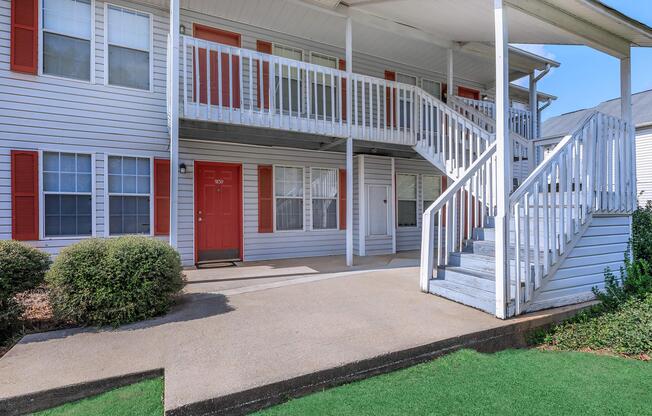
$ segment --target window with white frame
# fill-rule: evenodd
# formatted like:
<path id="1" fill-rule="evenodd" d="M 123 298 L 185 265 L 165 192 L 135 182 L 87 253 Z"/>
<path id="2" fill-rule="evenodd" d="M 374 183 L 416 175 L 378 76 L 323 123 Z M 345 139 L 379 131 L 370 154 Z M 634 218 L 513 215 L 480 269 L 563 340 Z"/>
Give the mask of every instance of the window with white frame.
<path id="1" fill-rule="evenodd" d="M 44 222 L 43 231 L 44 237 L 84 236 L 90 236 L 92 232 L 92 163 L 90 154 L 85 154 L 54 152 L 44 152 L 42 165 L 43 183 Z"/>
<path id="2" fill-rule="evenodd" d="M 399 122 L 399 127 L 407 128 L 411 128 L 411 97 L 409 91 L 401 90 L 399 93 L 398 112 Z M 417 85 L 417 78 L 406 74 L 396 73 L 396 78 L 397 82 L 410 85 Z"/>
<path id="3" fill-rule="evenodd" d="M 440 82 L 434 81 L 429 79 L 423 78 L 421 81 L 422 85 L 422 89 L 434 97 L 441 100 L 441 91 L 442 91 Z"/>
<path id="4" fill-rule="evenodd" d="M 83 80 L 90 80 L 91 60 L 91 38 L 92 31 L 91 12 L 92 0 L 42 0 L 42 73 L 47 74 Z"/>
<path id="5" fill-rule="evenodd" d="M 150 14 L 108 4 L 106 7 L 107 19 L 108 75 L 108 84 L 146 90 L 150 90 L 151 31 Z"/>
<path id="6" fill-rule="evenodd" d="M 319 168 L 311 168 L 311 195 L 312 217 L 312 228 L 316 230 L 327 229 L 337 229 L 338 173 L 337 169 Z"/>
<path id="7" fill-rule="evenodd" d="M 303 168 L 297 167 L 275 166 L 274 171 L 275 213 L 275 218 L 276 230 L 282 231 L 293 230 L 303 230 L 304 206 L 304 186 L 303 182 L 304 172 Z"/>
<path id="8" fill-rule="evenodd" d="M 152 167 L 150 158 L 136 157 L 108 156 L 109 231 L 109 235 L 134 234 L 150 234 L 150 229 L 151 173 Z"/>
<path id="9" fill-rule="evenodd" d="M 281 109 L 281 92 L 282 94 L 282 110 L 287 111 L 298 112 L 300 108 L 300 103 L 296 96 L 303 97 L 302 92 L 297 90 L 300 88 L 299 76 L 300 77 L 298 67 L 295 66 L 289 67 L 285 64 L 275 66 L 276 81 L 275 96 L 277 109 Z M 300 49 L 278 44 L 273 44 L 273 55 L 282 57 L 297 61 L 303 61 L 303 51 Z"/>
<path id="10" fill-rule="evenodd" d="M 441 195 L 442 189 L 442 185 L 441 176 L 429 175 L 422 175 L 422 179 L 423 211 L 424 211 Z"/>
<path id="11" fill-rule="evenodd" d="M 337 108 L 332 105 L 337 106 L 338 96 L 336 91 L 331 92 L 333 82 L 336 78 L 322 73 L 316 73 L 316 82 L 313 75 L 310 80 L 311 88 L 316 88 L 311 95 L 311 113 L 319 116 L 332 117 L 334 108 L 337 115 Z M 310 57 L 311 63 L 321 66 L 336 69 L 338 68 L 337 58 L 321 54 L 315 52 L 311 52 Z M 333 97 L 335 102 L 333 104 Z"/>
<path id="12" fill-rule="evenodd" d="M 417 175 L 411 174 L 396 174 L 396 181 L 397 207 L 397 225 L 400 227 L 416 227 L 417 223 Z"/>

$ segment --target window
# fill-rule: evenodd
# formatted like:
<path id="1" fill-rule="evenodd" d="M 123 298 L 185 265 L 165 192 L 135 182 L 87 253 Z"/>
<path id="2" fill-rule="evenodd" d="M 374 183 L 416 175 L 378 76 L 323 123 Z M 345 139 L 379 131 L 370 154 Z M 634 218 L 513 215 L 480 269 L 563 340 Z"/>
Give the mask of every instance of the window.
<path id="1" fill-rule="evenodd" d="M 441 180 L 441 176 L 429 175 L 423 175 L 422 178 L 423 212 L 440 196 L 442 191 Z"/>
<path id="2" fill-rule="evenodd" d="M 441 83 L 428 79 L 423 78 L 421 82 L 422 82 L 422 89 L 427 92 L 427 93 L 440 100 L 441 100 Z"/>
<path id="3" fill-rule="evenodd" d="M 396 179 L 397 196 L 398 224 L 399 227 L 416 227 L 417 223 L 417 176 L 412 174 L 397 174 Z"/>
<path id="4" fill-rule="evenodd" d="M 151 162 L 150 158 L 111 156 L 108 159 L 109 228 L 109 235 L 134 234 L 150 234 L 150 206 Z"/>
<path id="5" fill-rule="evenodd" d="M 107 23 L 108 73 L 108 84 L 146 90 L 150 90 L 150 14 L 135 11 L 112 5 L 106 5 Z"/>
<path id="6" fill-rule="evenodd" d="M 42 0 L 42 27 L 43 73 L 82 80 L 90 80 L 91 54 L 91 0 Z"/>
<path id="7" fill-rule="evenodd" d="M 310 80 L 311 88 L 315 88 L 315 91 L 311 93 L 311 113 L 316 114 L 321 117 L 333 118 L 333 103 L 332 97 L 335 97 L 335 112 L 339 108 L 337 102 L 338 96 L 336 91 L 331 92 L 333 81 L 338 82 L 335 76 L 332 81 L 330 74 L 329 76 L 319 72 L 316 76 L 316 83 L 313 74 Z M 310 57 L 311 63 L 325 67 L 337 69 L 337 58 L 313 52 L 312 51 Z"/>
<path id="8" fill-rule="evenodd" d="M 338 173 L 337 169 L 315 168 L 311 168 L 311 195 L 312 217 L 312 228 L 316 230 L 323 229 L 337 229 L 337 223 Z"/>
<path id="9" fill-rule="evenodd" d="M 303 184 L 303 168 L 295 167 L 288 167 L 276 166 L 274 169 L 274 175 L 275 181 L 274 185 L 275 197 L 276 225 L 276 230 L 303 230 L 303 197 L 304 193 Z"/>
<path id="10" fill-rule="evenodd" d="M 409 92 L 402 89 L 399 93 L 398 111 L 399 123 L 399 127 L 410 128 L 411 126 L 411 97 Z M 396 78 L 397 82 L 410 85 L 417 85 L 417 81 L 416 77 L 399 73 L 397 73 Z"/>
<path id="11" fill-rule="evenodd" d="M 276 77 L 276 98 L 275 96 L 277 109 L 281 109 L 281 98 L 280 93 L 282 93 L 282 110 L 287 111 L 298 112 L 300 109 L 299 100 L 297 100 L 297 90 L 299 98 L 303 96 L 302 92 L 298 91 L 299 85 L 299 73 L 297 67 L 289 67 L 285 65 L 276 65 L 275 71 Z M 273 46 L 273 55 L 279 56 L 297 61 L 303 61 L 303 51 L 292 47 L 275 44 Z M 281 73 L 282 81 L 282 86 L 279 75 Z"/>
<path id="12" fill-rule="evenodd" d="M 92 235 L 92 170 L 91 155 L 85 154 L 50 152 L 43 152 L 43 167 L 44 237 L 87 236 Z"/>

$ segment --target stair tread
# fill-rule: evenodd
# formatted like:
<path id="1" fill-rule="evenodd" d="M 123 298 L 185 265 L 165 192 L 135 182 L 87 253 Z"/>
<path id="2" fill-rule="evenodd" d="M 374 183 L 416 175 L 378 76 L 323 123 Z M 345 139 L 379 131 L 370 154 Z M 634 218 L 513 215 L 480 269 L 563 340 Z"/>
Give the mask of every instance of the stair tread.
<path id="1" fill-rule="evenodd" d="M 439 268 L 443 270 L 448 270 L 469 275 L 473 277 L 479 278 L 492 281 L 495 281 L 495 275 L 491 273 L 486 272 L 476 269 L 458 266 L 449 266 Z"/>
<path id="2" fill-rule="evenodd" d="M 495 297 L 494 293 L 476 290 L 472 288 L 449 281 L 436 279 L 430 281 L 429 292 L 447 299 L 493 314 L 495 311 Z"/>

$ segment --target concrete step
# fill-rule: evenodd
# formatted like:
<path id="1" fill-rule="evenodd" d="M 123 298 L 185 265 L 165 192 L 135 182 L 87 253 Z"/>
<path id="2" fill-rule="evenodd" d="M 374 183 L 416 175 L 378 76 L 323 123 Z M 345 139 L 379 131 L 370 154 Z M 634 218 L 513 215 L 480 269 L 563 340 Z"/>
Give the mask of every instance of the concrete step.
<path id="1" fill-rule="evenodd" d="M 493 275 L 495 271 L 495 257 L 468 252 L 449 253 L 449 260 L 448 264 L 451 266 L 466 268 L 475 270 Z"/>
<path id="2" fill-rule="evenodd" d="M 467 287 L 473 289 L 493 293 L 495 292 L 495 287 L 494 274 L 480 271 L 463 267 L 451 266 L 437 268 L 437 279 L 453 282 Z"/>
<path id="3" fill-rule="evenodd" d="M 495 297 L 493 293 L 474 289 L 452 281 L 436 279 L 430 280 L 429 292 L 451 300 L 483 311 L 491 314 L 495 314 Z"/>

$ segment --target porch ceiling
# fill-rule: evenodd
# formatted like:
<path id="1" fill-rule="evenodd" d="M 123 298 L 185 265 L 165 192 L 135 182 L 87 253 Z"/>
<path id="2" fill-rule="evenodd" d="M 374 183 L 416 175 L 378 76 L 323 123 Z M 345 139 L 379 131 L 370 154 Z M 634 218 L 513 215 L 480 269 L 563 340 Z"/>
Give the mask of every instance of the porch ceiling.
<path id="1" fill-rule="evenodd" d="M 556 44 L 587 45 L 619 57 L 627 54 L 629 46 L 652 46 L 652 28 L 626 16 L 596 0 L 504 0 L 507 10 L 510 43 Z M 493 0 L 348 0 L 333 8 L 338 12 L 362 19 L 366 17 L 382 19 L 417 29 L 444 42 L 492 42 L 494 38 Z"/>
<path id="2" fill-rule="evenodd" d="M 179 126 L 179 134 L 180 140 L 195 140 L 221 142 L 250 145 L 275 147 L 294 148 L 309 150 L 337 152 L 346 153 L 346 144 L 345 139 L 321 135 L 300 133 L 282 130 L 197 121 L 182 119 Z M 354 154 L 366 154 L 396 157 L 410 159 L 422 159 L 420 155 L 409 146 L 387 143 L 359 140 L 354 140 Z"/>
<path id="3" fill-rule="evenodd" d="M 493 47 L 484 41 L 467 43 L 452 42 L 406 24 L 401 24 L 368 13 L 365 6 L 360 9 L 339 5 L 333 10 L 307 0 L 180 0 L 182 9 L 195 11 L 262 28 L 324 43 L 341 49 L 343 58 L 345 43 L 345 16 L 350 13 L 354 14 L 353 37 L 353 48 L 356 53 L 404 64 L 445 75 L 447 62 L 447 45 L 454 49 L 454 71 L 456 80 L 484 89 L 491 86 L 495 78 Z M 556 62 L 516 48 L 510 48 L 510 80 L 514 81 L 527 75 L 536 69 L 543 70 L 547 64 L 558 66 Z M 166 8 L 170 0 L 139 0 Z M 414 2 L 390 2 L 386 5 L 398 9 L 397 5 Z M 465 16 L 472 10 L 463 8 Z M 321 3 L 335 4 L 335 0 Z M 493 16 L 488 24 L 493 25 Z M 353 64 L 356 71 L 356 60 Z"/>

